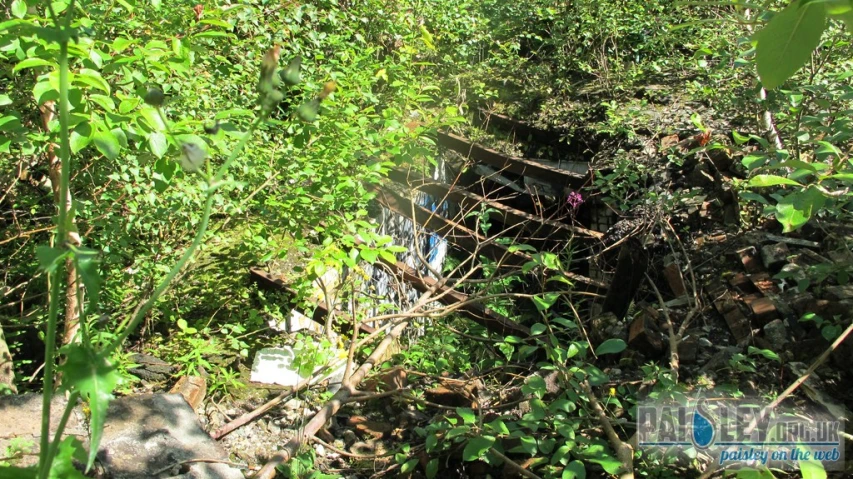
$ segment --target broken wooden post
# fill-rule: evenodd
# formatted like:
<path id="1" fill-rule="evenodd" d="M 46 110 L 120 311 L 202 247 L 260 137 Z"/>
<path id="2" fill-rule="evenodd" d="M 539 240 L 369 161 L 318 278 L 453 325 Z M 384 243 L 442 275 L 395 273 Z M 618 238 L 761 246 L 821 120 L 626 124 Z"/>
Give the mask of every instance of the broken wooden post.
<path id="1" fill-rule="evenodd" d="M 616 270 L 606 294 L 601 313 L 612 313 L 620 320 L 624 318 L 635 295 L 647 271 L 649 259 L 649 255 L 638 239 L 630 237 L 622 246 L 619 252 Z"/>

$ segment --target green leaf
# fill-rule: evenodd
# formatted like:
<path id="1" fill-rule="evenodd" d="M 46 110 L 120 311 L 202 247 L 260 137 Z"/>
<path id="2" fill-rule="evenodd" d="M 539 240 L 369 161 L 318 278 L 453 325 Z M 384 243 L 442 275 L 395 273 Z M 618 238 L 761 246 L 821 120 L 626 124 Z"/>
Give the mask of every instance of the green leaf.
<path id="1" fill-rule="evenodd" d="M 439 461 L 437 458 L 433 458 L 428 461 L 426 468 L 426 475 L 427 479 L 433 479 L 437 476 L 439 465 Z"/>
<path id="2" fill-rule="evenodd" d="M 9 95 L 4 94 L 0 94 L 0 106 L 5 106 L 9 105 L 13 103 Z"/>
<path id="3" fill-rule="evenodd" d="M 115 110 L 115 106 L 114 102 L 111 97 L 105 95 L 99 94 L 93 94 L 89 96 L 89 100 L 94 103 L 102 107 L 105 111 L 112 112 Z"/>
<path id="4" fill-rule="evenodd" d="M 404 463 L 400 470 L 402 474 L 405 474 L 410 472 L 414 470 L 417 465 L 419 461 L 417 458 L 413 458 L 415 459 L 411 459 Z"/>
<path id="5" fill-rule="evenodd" d="M 107 82 L 103 78 L 100 73 L 94 70 L 84 68 L 74 75 L 74 80 L 76 81 L 101 90 L 108 95 L 110 94 L 110 88 Z"/>
<path id="6" fill-rule="evenodd" d="M 803 479 L 827 479 L 827 474 L 823 466 L 820 461 L 799 461 L 800 471 L 802 475 Z"/>
<path id="7" fill-rule="evenodd" d="M 90 420 L 90 430 L 89 453 L 86 467 L 87 471 L 91 468 L 97 454 L 109 403 L 113 397 L 112 393 L 118 383 L 120 376 L 113 365 L 104 357 L 80 343 L 75 343 L 64 346 L 61 351 L 65 356 L 65 362 L 59 368 L 63 375 L 62 389 L 80 393 L 87 402 L 91 411 Z"/>
<path id="8" fill-rule="evenodd" d="M 397 260 L 394 254 L 392 253 L 386 249 L 381 249 L 383 250 L 379 250 L 379 254 L 383 260 L 391 264 L 396 264 Z"/>
<path id="9" fill-rule="evenodd" d="M 365 248 L 360 251 L 359 255 L 361 259 L 371 264 L 375 262 L 378 256 L 378 251 L 374 249 L 370 248 Z"/>
<path id="10" fill-rule="evenodd" d="M 149 146 L 151 151 L 158 159 L 163 157 L 166 153 L 168 149 L 168 144 L 166 136 L 162 133 L 158 131 L 155 131 L 149 134 L 148 139 Z"/>
<path id="11" fill-rule="evenodd" d="M 538 397 L 542 397 L 547 391 L 547 385 L 545 381 L 541 376 L 537 375 L 532 375 L 528 377 L 525 383 L 522 387 L 522 392 L 526 394 L 532 394 Z"/>
<path id="12" fill-rule="evenodd" d="M 38 104 L 41 105 L 50 100 L 58 100 L 59 96 L 58 89 L 53 86 L 50 81 L 44 80 L 46 81 L 41 81 L 36 84 L 33 89 L 33 95 Z"/>
<path id="13" fill-rule="evenodd" d="M 438 438 L 435 433 L 431 433 L 426 437 L 425 442 L 425 448 L 426 452 L 432 452 L 437 444 L 438 442 Z"/>
<path id="14" fill-rule="evenodd" d="M 556 293 L 546 293 L 543 295 L 538 295 L 533 297 L 533 301 L 538 311 L 545 311 L 552 307 L 553 305 L 560 296 L 560 294 Z"/>
<path id="15" fill-rule="evenodd" d="M 81 441 L 73 436 L 67 436 L 60 444 L 55 457 L 48 477 L 52 479 L 84 479 L 86 476 L 79 472 L 75 466 L 74 461 L 82 462 L 86 462 L 85 448 Z"/>
<path id="16" fill-rule="evenodd" d="M 84 135 L 79 132 L 76 129 L 70 133 L 69 139 L 71 148 L 71 152 L 75 154 L 77 153 L 86 147 L 91 143 L 92 139 L 91 135 Z"/>
<path id="17" fill-rule="evenodd" d="M 144 121 L 149 127 L 151 129 L 155 131 L 161 131 L 165 130 L 165 125 L 162 119 L 157 110 L 153 107 L 147 105 L 140 109 L 139 113 Z"/>
<path id="18" fill-rule="evenodd" d="M 12 467 L 3 467 L 2 471 L 4 479 L 36 479 L 38 476 L 38 471 L 35 466 L 26 468 Z"/>
<path id="19" fill-rule="evenodd" d="M 486 424 L 486 428 L 487 427 L 496 433 L 500 435 L 509 435 L 510 431 L 502 419 L 498 418 Z"/>
<path id="20" fill-rule="evenodd" d="M 765 28 L 754 35 L 758 43 L 756 50 L 756 63 L 759 76 L 765 88 L 774 90 L 797 71 L 811 58 L 811 54 L 819 44 L 826 22 L 826 9 L 820 5 L 795 1 L 789 4 L 785 9 L 774 16 Z"/>
<path id="21" fill-rule="evenodd" d="M 24 69 L 45 66 L 51 66 L 55 67 L 57 65 L 55 63 L 44 59 L 34 57 L 32 58 L 28 58 L 20 62 L 13 68 L 12 72 L 14 73 Z"/>
<path id="22" fill-rule="evenodd" d="M 739 134 L 736 130 L 732 130 L 732 135 L 736 145 L 742 145 L 748 141 L 749 141 L 749 137 L 744 135 Z"/>
<path id="23" fill-rule="evenodd" d="M 798 229 L 807 223 L 813 214 L 824 205 L 826 198 L 820 191 L 815 188 L 808 188 L 788 195 L 783 198 L 777 203 L 775 214 L 776 218 L 783 226 L 783 232 L 787 233 Z"/>
<path id="24" fill-rule="evenodd" d="M 40 267 L 47 272 L 50 273 L 54 271 L 56 267 L 65 256 L 67 252 L 61 249 L 48 246 L 41 245 L 36 248 L 36 255 L 38 259 Z"/>
<path id="25" fill-rule="evenodd" d="M 535 437 L 529 436 L 524 436 L 519 438 L 520 445 L 513 448 L 509 451 L 513 453 L 520 452 L 528 454 L 532 456 L 536 455 L 538 451 L 537 441 Z"/>
<path id="26" fill-rule="evenodd" d="M 546 332 L 547 331 L 547 327 L 545 324 L 541 323 L 537 323 L 532 326 L 531 327 L 530 332 L 532 336 L 534 336 L 542 334 Z"/>
<path id="27" fill-rule="evenodd" d="M 464 424 L 474 424 L 476 417 L 472 409 L 468 408 L 460 408 L 462 407 L 456 409 L 457 414 L 462 418 Z"/>
<path id="28" fill-rule="evenodd" d="M 602 454 L 597 458 L 591 458 L 587 461 L 601 465 L 604 470 L 609 474 L 616 475 L 620 471 L 622 467 L 622 463 L 617 459 L 611 456 Z"/>
<path id="29" fill-rule="evenodd" d="M 180 169 L 179 163 L 162 158 L 156 161 L 154 165 L 154 171 L 153 175 L 155 190 L 160 193 L 166 191 L 172 179 Z"/>
<path id="30" fill-rule="evenodd" d="M 760 174 L 762 175 L 757 175 L 750 179 L 747 186 L 752 187 L 767 187 L 781 185 L 803 186 L 801 184 L 791 179 L 776 175 Z"/>
<path id="31" fill-rule="evenodd" d="M 133 110 L 140 102 L 140 98 L 129 98 L 121 101 L 118 108 L 120 114 L 126 114 Z"/>
<path id="32" fill-rule="evenodd" d="M 20 19 L 24 17 L 27 13 L 28 8 L 26 2 L 23 0 L 15 0 L 11 3 L 11 7 L 10 9 L 13 16 Z"/>
<path id="33" fill-rule="evenodd" d="M 853 31 L 853 11 L 849 11 L 844 13 L 832 16 L 836 19 L 841 20 L 846 26 L 848 31 Z"/>
<path id="34" fill-rule="evenodd" d="M 485 435 L 480 437 L 470 438 L 463 451 L 463 461 L 473 461 L 478 459 L 484 455 L 495 443 L 495 437 Z"/>
<path id="35" fill-rule="evenodd" d="M 99 251 L 87 248 L 79 248 L 75 250 L 74 258 L 77 268 L 78 273 L 81 277 L 86 290 L 86 295 L 89 305 L 90 311 L 96 311 L 100 303 L 99 297 L 102 281 L 99 269 Z"/>
<path id="36" fill-rule="evenodd" d="M 93 140 L 97 149 L 106 157 L 111 160 L 115 160 L 118 157 L 121 147 L 120 143 L 114 134 L 110 131 L 97 130 L 94 135 Z"/>
<path id="37" fill-rule="evenodd" d="M 586 479 L 586 471 L 584 466 L 582 462 L 578 461 L 573 461 L 568 464 L 564 470 L 562 475 L 562 479 Z"/>
<path id="38" fill-rule="evenodd" d="M 606 354 L 616 354 L 626 350 L 627 344 L 621 339 L 612 338 L 605 341 L 596 348 L 595 354 L 598 356 Z"/>

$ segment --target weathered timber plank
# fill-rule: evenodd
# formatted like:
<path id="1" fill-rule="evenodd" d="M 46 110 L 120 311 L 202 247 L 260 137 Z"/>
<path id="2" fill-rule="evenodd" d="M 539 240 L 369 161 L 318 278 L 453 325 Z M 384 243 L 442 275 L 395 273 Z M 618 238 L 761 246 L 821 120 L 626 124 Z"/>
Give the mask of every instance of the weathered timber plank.
<path id="1" fill-rule="evenodd" d="M 499 129 L 513 133 L 521 139 L 525 139 L 529 138 L 539 143 L 547 145 L 558 145 L 560 142 L 560 133 L 539 128 L 522 121 L 516 120 L 504 115 L 492 112 L 482 108 L 478 108 L 478 114 L 476 118 L 480 126 L 492 126 Z"/>
<path id="2" fill-rule="evenodd" d="M 507 156 L 495 150 L 478 145 L 451 133 L 438 132 L 437 139 L 439 144 L 474 160 L 511 173 L 533 177 L 546 182 L 567 185 L 574 187 L 581 187 L 588 175 L 578 173 L 522 158 Z"/>
<path id="3" fill-rule="evenodd" d="M 464 208 L 470 208 L 479 204 L 486 204 L 495 211 L 490 211 L 490 216 L 504 223 L 511 222 L 521 225 L 526 231 L 537 231 L 542 230 L 545 234 L 560 235 L 567 239 L 573 237 L 581 239 L 600 239 L 605 234 L 593 230 L 569 225 L 560 222 L 539 217 L 476 194 L 463 189 L 431 180 L 420 175 L 415 176 L 399 170 L 391 170 L 388 177 L 394 181 L 420 190 L 436 198 L 446 198 L 459 204 Z"/>
<path id="4" fill-rule="evenodd" d="M 530 336 L 530 330 L 525 326 L 515 322 L 493 311 L 479 303 L 471 302 L 460 307 L 457 311 L 488 330 L 504 336 L 513 335 L 525 338 Z M 404 281 L 408 283 L 418 291 L 423 293 L 435 288 L 439 280 L 420 275 L 416 270 L 399 261 L 391 262 L 380 256 L 379 260 L 398 274 Z M 436 289 L 433 296 L 438 298 L 438 302 L 448 306 L 452 306 L 469 301 L 471 297 L 446 286 L 441 286 Z"/>
<path id="5" fill-rule="evenodd" d="M 271 290 L 285 291 L 295 298 L 297 293 L 282 279 L 257 267 L 250 267 L 249 271 L 251 279 L 264 289 Z M 329 309 L 324 301 L 318 300 L 311 319 L 315 322 L 325 327 L 325 321 L 329 314 Z M 376 329 L 364 324 L 360 324 L 359 329 L 363 332 L 369 334 L 373 333 Z M 351 323 L 351 318 L 345 314 L 338 313 L 336 316 Z"/>
<path id="6" fill-rule="evenodd" d="M 374 185 L 364 185 L 369 190 L 377 193 L 377 199 L 382 205 L 399 214 L 409 218 L 414 214 L 413 220 L 422 227 L 441 235 L 457 246 L 469 252 L 479 252 L 507 266 L 520 266 L 532 260 L 532 256 L 520 251 L 511 251 L 505 246 L 488 239 L 458 223 L 444 218 L 420 206 L 413 204 L 410 199 L 403 198 L 392 192 Z M 607 290 L 607 285 L 601 282 L 563 270 L 560 274 L 571 281 L 583 284 L 593 291 L 603 293 Z"/>
<path id="7" fill-rule="evenodd" d="M 606 294 L 602 309 L 602 313 L 611 312 L 619 319 L 623 319 L 627 313 L 630 305 L 642 282 L 648 269 L 649 261 L 648 253 L 637 238 L 629 238 L 621 247 L 619 252 L 616 270 L 610 287 Z"/>

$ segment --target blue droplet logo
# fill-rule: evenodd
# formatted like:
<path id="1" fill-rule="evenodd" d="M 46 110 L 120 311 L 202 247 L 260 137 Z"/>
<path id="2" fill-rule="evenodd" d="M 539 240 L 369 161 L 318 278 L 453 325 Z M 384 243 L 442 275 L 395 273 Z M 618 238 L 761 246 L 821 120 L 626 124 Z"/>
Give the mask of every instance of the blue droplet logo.
<path id="1" fill-rule="evenodd" d="M 693 412 L 692 429 L 692 441 L 695 446 L 700 449 L 705 449 L 712 445 L 715 435 L 714 423 L 709 418 L 710 414 L 708 413 L 703 401 L 699 402 Z"/>

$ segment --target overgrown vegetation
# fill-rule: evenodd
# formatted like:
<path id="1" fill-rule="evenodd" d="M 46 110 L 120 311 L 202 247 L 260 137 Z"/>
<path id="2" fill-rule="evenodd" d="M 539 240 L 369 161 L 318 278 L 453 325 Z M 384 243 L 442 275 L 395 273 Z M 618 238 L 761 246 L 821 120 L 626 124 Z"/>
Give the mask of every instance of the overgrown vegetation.
<path id="1" fill-rule="evenodd" d="M 13 0 L 1 6 L 7 20 L 0 22 L 0 253 L 4 260 L 0 321 L 16 378 L 6 388 L 43 393 L 45 408 L 37 468 L 14 468 L 29 444 L 10 446 L 0 465 L 18 477 L 84 477 L 94 463 L 108 403 L 117 394 L 134 393 L 133 352 L 146 352 L 181 365 L 177 375 L 205 375 L 211 396 L 225 400 L 250 387 L 246 373 L 255 352 L 282 340 L 268 325 L 285 321 L 293 305 L 310 312 L 320 300 L 333 305 L 320 334 L 291 337 L 304 376 L 333 361 L 346 362 L 346 384 L 355 388 L 370 368 L 399 367 L 421 375 L 425 387 L 459 377 L 478 384 L 463 404 L 443 405 L 414 388 L 400 392 L 395 404 L 423 411 L 438 407 L 440 413 L 411 426 L 395 447 L 387 471 L 432 479 L 477 463 L 529 477 L 690 477 L 714 470 L 693 449 L 672 455 L 647 454 L 631 442 L 635 406 L 642 397 L 676 397 L 727 388 L 740 393 L 737 379 L 783 361 L 778 353 L 758 346 L 726 358 L 732 381 L 715 385 L 680 377 L 677 351 L 666 361 L 625 358 L 626 340 L 590 323 L 593 304 L 571 267 L 593 255 L 579 240 L 541 251 L 527 243 L 522 233 L 492 223 L 498 212 L 484 204 L 460 214 L 483 239 L 464 255 L 455 249 L 413 306 L 389 303 L 369 290 L 373 268 L 392 267 L 406 250 L 376 228 L 376 186 L 403 166 L 431 175 L 442 154 L 435 141 L 436 131 L 470 129 L 469 119 L 481 105 L 563 133 L 563 139 L 542 154 L 591 160 L 603 172 L 569 197 L 572 220 L 581 204 L 599 204 L 621 216 L 646 212 L 653 231 L 676 257 L 684 248 L 669 218 L 705 193 L 701 188 L 676 192 L 653 185 L 655 169 L 631 155 L 668 136 L 697 138 L 685 148 L 667 150 L 670 170 L 721 151 L 736 162 L 729 189 L 738 199 L 734 229 L 751 230 L 775 219 L 785 233 L 823 229 L 845 258 L 779 274 L 801 290 L 849 282 L 851 238 L 833 230 L 851 220 L 851 41 L 853 2 L 842 0 L 680 5 L 659 1 L 554 2 L 541 0 L 352 1 L 207 3 Z M 69 410 L 81 398 L 92 413 L 89 449 L 73 438 L 49 437 L 49 403 L 56 386 L 69 395 Z M 271 462 L 284 477 L 340 477 L 322 467 L 298 435 Z M 453 307 L 438 305 L 445 285 L 529 332 L 501 335 Z M 704 313 L 692 268 L 687 314 L 675 326 L 658 288 L 651 284 L 668 326 L 671 347 L 683 338 L 690 322 Z M 248 266 L 278 264 L 288 274 L 292 296 L 260 290 L 245 279 Z M 849 317 L 803 315 L 830 343 L 849 334 Z M 525 259 L 508 273 L 504 261 L 487 253 L 496 244 Z M 426 317 L 396 352 L 380 355 L 416 317 Z M 671 121 L 661 106 L 675 103 L 696 108 Z M 813 461 L 799 471 L 807 478 L 827 477 Z M 775 477 L 766 469 L 736 471 L 737 477 Z M 357 328 L 368 323 L 390 335 L 369 334 Z M 330 269 L 342 278 L 336 286 L 324 283 Z M 640 369 L 636 376 L 620 375 L 619 367 Z M 370 470 L 353 459 L 350 473 Z M 763 393 L 779 397 L 773 383 Z"/>

